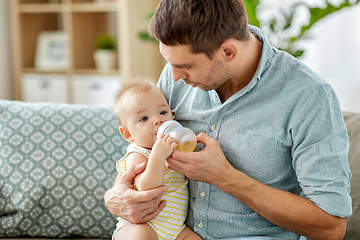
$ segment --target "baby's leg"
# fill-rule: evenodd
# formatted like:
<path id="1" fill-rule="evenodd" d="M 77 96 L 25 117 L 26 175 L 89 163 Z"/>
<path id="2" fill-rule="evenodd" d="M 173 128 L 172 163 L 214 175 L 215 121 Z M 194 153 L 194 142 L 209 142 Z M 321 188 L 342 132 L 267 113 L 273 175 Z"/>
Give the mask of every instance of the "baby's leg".
<path id="1" fill-rule="evenodd" d="M 188 227 L 185 227 L 180 233 L 177 237 L 176 240 L 201 240 L 203 239 L 199 236 Z"/>
<path id="2" fill-rule="evenodd" d="M 142 224 L 135 224 L 129 223 L 114 233 L 114 239 L 112 240 L 158 240 L 158 237 L 155 232 L 150 225 L 146 223 Z"/>

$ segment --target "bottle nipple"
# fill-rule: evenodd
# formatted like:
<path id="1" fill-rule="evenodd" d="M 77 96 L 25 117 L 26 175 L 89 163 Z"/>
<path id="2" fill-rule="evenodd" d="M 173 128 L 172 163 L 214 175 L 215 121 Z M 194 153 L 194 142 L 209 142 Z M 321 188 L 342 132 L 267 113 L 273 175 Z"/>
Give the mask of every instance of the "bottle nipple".
<path id="1" fill-rule="evenodd" d="M 157 133 L 160 134 L 162 133 L 166 135 L 167 134 L 171 136 L 177 143 L 177 145 L 176 149 L 180 151 L 186 152 L 190 152 L 194 151 L 195 148 L 197 143 L 196 135 L 195 134 L 191 129 L 184 127 L 178 122 L 174 120 L 169 120 L 171 121 L 164 122 L 159 128 Z"/>

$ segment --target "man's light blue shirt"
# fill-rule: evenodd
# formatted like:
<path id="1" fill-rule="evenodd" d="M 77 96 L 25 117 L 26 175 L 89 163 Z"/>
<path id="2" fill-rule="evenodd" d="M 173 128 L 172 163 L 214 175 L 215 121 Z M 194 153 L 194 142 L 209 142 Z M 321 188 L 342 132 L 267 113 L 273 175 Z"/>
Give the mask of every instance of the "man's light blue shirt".
<path id="1" fill-rule="evenodd" d="M 171 68 L 169 64 L 164 68 L 158 84 L 166 96 L 171 109 L 175 112 L 176 119 L 197 133 L 204 132 L 218 141 L 227 159 L 232 166 L 253 178 L 273 187 L 306 197 L 329 214 L 341 217 L 351 216 L 350 179 L 350 172 L 347 158 L 349 143 L 346 129 L 336 95 L 330 85 L 306 66 L 288 54 L 273 48 L 260 29 L 250 26 L 250 30 L 263 42 L 262 56 L 256 73 L 247 86 L 236 93 L 222 104 L 216 90 L 206 91 L 187 85 L 182 81 L 173 82 Z M 233 197 L 215 186 L 206 183 L 190 180 L 189 184 L 190 196 L 189 213 L 187 224 L 192 228 L 204 239 L 235 239 L 240 237 L 263 236 L 284 239 L 300 239 L 298 235 L 287 231 L 271 223 Z"/>

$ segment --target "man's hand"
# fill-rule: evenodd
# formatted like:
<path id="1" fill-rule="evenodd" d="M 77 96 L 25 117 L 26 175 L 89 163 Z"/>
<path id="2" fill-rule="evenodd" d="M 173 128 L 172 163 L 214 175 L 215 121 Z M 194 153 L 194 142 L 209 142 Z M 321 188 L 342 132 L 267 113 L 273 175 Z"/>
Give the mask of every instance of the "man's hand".
<path id="1" fill-rule="evenodd" d="M 169 168 L 182 173 L 187 177 L 191 179 L 208 183 L 215 185 L 223 181 L 225 171 L 233 168 L 229 163 L 225 157 L 222 151 L 218 142 L 214 139 L 204 133 L 197 134 L 197 141 L 204 144 L 205 148 L 199 152 L 188 153 L 179 151 L 175 149 L 172 155 L 167 160 L 167 165 Z"/>
<path id="2" fill-rule="evenodd" d="M 189 178 L 215 185 L 224 191 L 228 193 L 269 221 L 283 228 L 311 239 L 340 239 L 344 236 L 346 227 L 346 219 L 330 215 L 324 211 L 308 199 L 264 184 L 248 176 L 232 167 L 225 157 L 217 141 L 204 133 L 201 133 L 197 136 L 198 142 L 204 143 L 205 147 L 201 152 L 187 153 L 174 150 L 172 156 L 167 161 L 168 167 L 184 174 Z"/>
<path id="3" fill-rule="evenodd" d="M 135 224 L 144 223 L 156 217 L 166 205 L 166 201 L 161 201 L 161 197 L 166 190 L 166 186 L 163 186 L 146 191 L 138 191 L 134 190 L 133 180 L 136 175 L 144 171 L 146 164 L 141 164 L 130 168 L 122 175 L 118 175 L 112 188 L 107 191 L 104 197 L 105 204 L 113 215 L 118 216 Z"/>

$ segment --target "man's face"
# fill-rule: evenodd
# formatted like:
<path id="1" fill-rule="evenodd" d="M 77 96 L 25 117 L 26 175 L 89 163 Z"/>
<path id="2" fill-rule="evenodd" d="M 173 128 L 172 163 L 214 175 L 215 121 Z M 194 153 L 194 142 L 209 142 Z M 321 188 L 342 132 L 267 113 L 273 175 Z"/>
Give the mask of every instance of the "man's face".
<path id="1" fill-rule="evenodd" d="M 219 88 L 222 84 L 229 80 L 230 72 L 228 67 L 222 59 L 220 54 L 220 50 L 215 53 L 213 59 L 209 59 L 206 55 L 202 53 L 196 54 L 191 52 L 190 46 L 186 45 L 167 46 L 167 45 L 160 43 L 160 51 L 162 55 L 172 66 L 172 70 L 173 80 L 177 81 L 181 79 L 187 84 L 191 85 L 193 87 L 198 87 L 203 90 L 210 90 Z"/>

